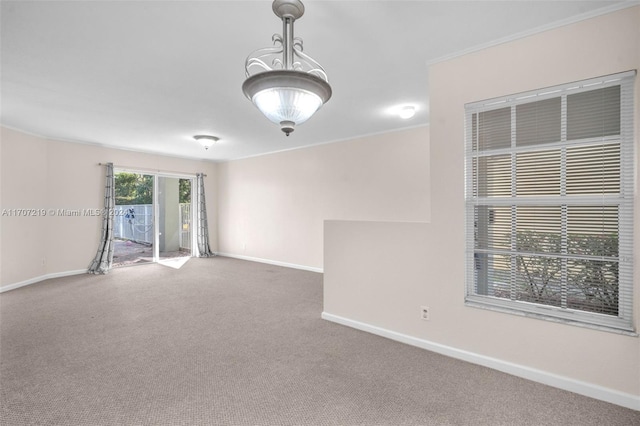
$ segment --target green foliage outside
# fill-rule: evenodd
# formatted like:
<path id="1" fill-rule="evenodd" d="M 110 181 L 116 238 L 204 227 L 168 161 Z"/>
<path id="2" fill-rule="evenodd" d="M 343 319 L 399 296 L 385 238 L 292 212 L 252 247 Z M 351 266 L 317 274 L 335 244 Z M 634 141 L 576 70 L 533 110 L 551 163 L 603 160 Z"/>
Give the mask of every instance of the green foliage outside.
<path id="1" fill-rule="evenodd" d="M 191 180 L 187 179 L 180 179 L 179 182 L 179 203 L 190 203 L 191 201 Z"/>
<path id="2" fill-rule="evenodd" d="M 568 289 L 566 297 L 567 307 L 594 312 L 617 315 L 618 311 L 619 282 L 618 253 L 618 236 L 614 234 L 609 235 L 569 234 L 567 238 L 567 253 L 577 258 L 567 259 L 567 283 Z M 553 233 L 530 231 L 521 231 L 516 234 L 517 251 L 532 253 L 532 255 L 516 255 L 519 282 L 523 284 L 519 290 L 518 299 L 539 303 L 559 306 L 561 302 L 561 289 L 562 259 L 555 257 L 538 256 L 534 254 L 561 254 L 561 236 Z"/>
<path id="3" fill-rule="evenodd" d="M 524 279 L 526 293 L 532 302 L 541 303 L 549 302 L 553 300 L 553 290 L 552 285 L 559 276 L 561 269 L 561 259 L 554 257 L 528 256 L 520 255 L 516 257 L 518 271 Z M 517 233 L 516 240 L 518 251 L 533 253 L 561 253 L 561 239 L 558 234 L 550 233 L 544 233 L 533 231 L 522 231 Z"/>
<path id="4" fill-rule="evenodd" d="M 115 201 L 116 205 L 128 205 L 153 204 L 153 176 L 149 175 L 144 175 L 133 173 L 123 173 L 115 174 Z"/>
<path id="5" fill-rule="evenodd" d="M 594 260 L 580 259 L 571 261 L 571 269 L 576 271 L 568 276 L 570 284 L 580 289 L 585 296 L 588 306 L 594 311 L 618 315 L 619 283 L 619 263 L 611 258 L 613 257 L 617 259 L 619 243 L 617 234 L 603 236 L 583 235 L 569 240 L 570 253 L 589 256 L 601 256 L 603 260 Z"/>
<path id="6" fill-rule="evenodd" d="M 122 172 L 115 175 L 115 201 L 116 205 L 130 205 L 153 204 L 153 183 L 154 179 L 152 175 L 144 175 L 133 173 Z M 191 199 L 191 180 L 187 179 L 179 179 L 179 203 L 190 203 Z"/>

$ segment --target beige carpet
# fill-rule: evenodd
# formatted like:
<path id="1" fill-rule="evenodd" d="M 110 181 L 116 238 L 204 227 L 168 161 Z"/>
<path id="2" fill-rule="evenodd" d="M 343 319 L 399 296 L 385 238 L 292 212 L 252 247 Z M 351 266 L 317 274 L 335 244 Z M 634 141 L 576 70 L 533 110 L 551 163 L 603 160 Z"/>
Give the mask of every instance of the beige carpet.
<path id="1" fill-rule="evenodd" d="M 221 257 L 206 259 L 192 259 L 179 270 L 156 265 L 116 269 L 106 276 L 85 275 L 54 279 L 1 294 L 0 299 L 1 425 L 594 425 L 640 425 L 640 412 L 634 411 L 538 384 L 321 320 L 323 275 Z"/>

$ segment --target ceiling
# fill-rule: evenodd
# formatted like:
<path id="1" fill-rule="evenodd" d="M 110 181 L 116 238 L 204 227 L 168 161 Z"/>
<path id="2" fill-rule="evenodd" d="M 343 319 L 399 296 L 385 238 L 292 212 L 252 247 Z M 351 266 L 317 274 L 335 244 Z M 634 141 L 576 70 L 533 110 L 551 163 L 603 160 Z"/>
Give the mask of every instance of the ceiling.
<path id="1" fill-rule="evenodd" d="M 287 137 L 262 115 L 242 93 L 245 57 L 258 48 L 270 46 L 273 33 L 281 33 L 283 23 L 272 13 L 270 1 L 13 1 L 1 0 L 1 124 L 48 138 L 184 157 L 222 161 L 423 125 L 429 123 L 428 63 L 502 41 L 627 6 L 638 2 L 598 1 L 305 1 L 306 14 L 295 24 L 295 35 L 304 39 L 305 51 L 326 69 L 334 96 L 317 114 Z M 407 121 L 390 114 L 390 109 L 403 103 L 417 106 L 417 114 Z M 197 134 L 212 134 L 222 139 L 208 151 L 191 138 Z"/>

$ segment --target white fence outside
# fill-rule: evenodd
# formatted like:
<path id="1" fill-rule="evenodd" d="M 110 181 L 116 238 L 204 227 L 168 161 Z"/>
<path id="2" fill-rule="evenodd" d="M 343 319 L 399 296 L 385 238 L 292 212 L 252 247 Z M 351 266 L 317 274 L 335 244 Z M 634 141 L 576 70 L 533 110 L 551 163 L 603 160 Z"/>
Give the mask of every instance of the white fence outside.
<path id="1" fill-rule="evenodd" d="M 184 249 L 191 250 L 192 246 L 191 239 L 191 208 L 190 210 L 191 205 L 188 203 L 179 203 L 179 221 L 180 225 L 179 242 L 180 248 Z"/>
<path id="2" fill-rule="evenodd" d="M 116 205 L 114 217 L 114 237 L 120 239 L 129 240 L 140 243 L 153 244 L 154 238 L 153 213 L 153 204 L 145 204 L 143 205 Z M 179 205 L 180 215 L 179 221 L 180 225 L 180 248 L 191 250 L 191 212 L 189 203 L 182 203 Z"/>

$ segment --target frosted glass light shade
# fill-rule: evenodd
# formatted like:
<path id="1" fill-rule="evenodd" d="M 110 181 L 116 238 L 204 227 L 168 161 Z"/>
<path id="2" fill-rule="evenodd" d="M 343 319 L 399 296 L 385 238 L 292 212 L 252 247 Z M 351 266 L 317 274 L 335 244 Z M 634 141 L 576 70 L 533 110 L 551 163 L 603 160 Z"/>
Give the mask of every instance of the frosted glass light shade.
<path id="1" fill-rule="evenodd" d="M 307 120 L 319 109 L 322 104 L 322 99 L 317 95 L 306 90 L 283 87 L 276 87 L 263 90 L 255 94 L 252 101 L 265 116 L 274 123 L 279 124 L 284 121 L 288 121 L 297 124 L 302 124 Z"/>
<path id="2" fill-rule="evenodd" d="M 216 143 L 219 139 L 219 138 L 214 136 L 208 135 L 195 135 L 193 138 L 201 144 L 207 150 Z"/>
<path id="3" fill-rule="evenodd" d="M 314 75 L 299 71 L 287 70 L 276 70 L 263 72 L 250 77 L 243 83 L 243 90 L 245 94 L 268 119 L 276 124 L 280 124 L 282 129 L 287 135 L 294 130 L 295 125 L 305 123 L 331 96 L 331 88 L 326 81 Z"/>

